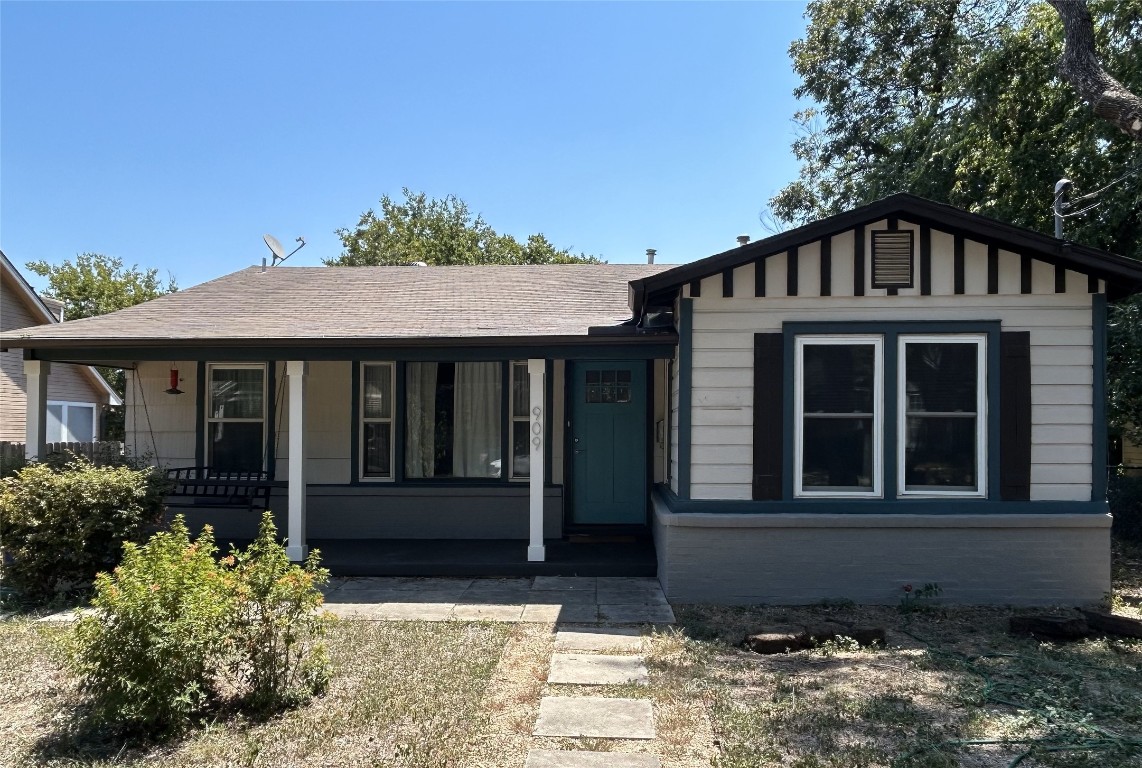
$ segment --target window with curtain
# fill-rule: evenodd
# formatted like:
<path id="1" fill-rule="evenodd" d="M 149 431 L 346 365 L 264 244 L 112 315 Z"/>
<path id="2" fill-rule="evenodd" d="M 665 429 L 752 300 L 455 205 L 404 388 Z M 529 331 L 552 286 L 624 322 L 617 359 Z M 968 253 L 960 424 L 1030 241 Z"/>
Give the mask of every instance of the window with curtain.
<path id="1" fill-rule="evenodd" d="M 386 480 L 393 478 L 392 456 L 393 450 L 393 386 L 395 365 L 391 362 L 379 363 L 363 363 L 362 368 L 361 407 L 362 477 Z"/>
<path id="2" fill-rule="evenodd" d="M 427 363 L 411 362 L 406 364 L 405 391 L 405 477 L 409 479 L 450 478 L 500 478 L 502 473 L 501 416 L 502 380 L 502 364 L 498 362 Z"/>
<path id="3" fill-rule="evenodd" d="M 208 384 L 206 460 L 209 466 L 220 471 L 259 471 L 263 469 L 266 442 L 265 437 L 265 404 L 266 370 L 263 364 L 251 365 L 210 365 L 207 372 Z"/>

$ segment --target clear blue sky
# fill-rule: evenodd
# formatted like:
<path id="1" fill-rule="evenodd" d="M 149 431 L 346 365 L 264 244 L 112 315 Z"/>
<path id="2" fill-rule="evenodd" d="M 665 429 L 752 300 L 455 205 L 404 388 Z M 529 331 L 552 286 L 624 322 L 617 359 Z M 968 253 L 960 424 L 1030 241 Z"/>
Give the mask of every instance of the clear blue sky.
<path id="1" fill-rule="evenodd" d="M 794 77 L 786 49 L 804 31 L 803 2 L 667 4 L 635 3 L 5 3 L 0 4 L 0 246 L 17 266 L 38 258 L 57 263 L 88 250 L 173 274 L 183 288 L 244 267 L 268 255 L 261 234 L 272 233 L 288 246 L 300 234 L 310 242 L 289 264 L 314 264 L 340 253 L 337 227 L 349 227 L 385 193 L 398 198 L 403 185 L 436 197 L 456 193 L 498 230 L 521 237 L 540 230 L 555 243 L 617 262 L 642 261 L 646 247 L 658 248 L 660 262 L 681 263 L 728 249 L 738 234 L 766 235 L 758 215 L 771 195 L 797 174 L 791 154 Z"/>

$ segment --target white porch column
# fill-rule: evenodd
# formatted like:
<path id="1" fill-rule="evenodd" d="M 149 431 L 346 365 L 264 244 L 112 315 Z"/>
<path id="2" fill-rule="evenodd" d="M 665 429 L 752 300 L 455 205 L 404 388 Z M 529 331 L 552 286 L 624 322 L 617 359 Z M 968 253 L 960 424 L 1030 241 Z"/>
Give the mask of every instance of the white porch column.
<path id="1" fill-rule="evenodd" d="M 528 550 L 528 561 L 541 562 L 545 560 L 545 548 L 543 542 L 543 500 L 545 457 L 545 359 L 529 359 L 528 364 L 531 420 L 530 433 L 531 444 L 529 470 L 530 508 L 530 534 Z"/>
<path id="2" fill-rule="evenodd" d="M 23 364 L 27 383 L 25 456 L 29 460 L 44 456 L 46 452 L 47 390 L 48 376 L 50 372 L 50 362 L 26 359 Z"/>
<path id="3" fill-rule="evenodd" d="M 289 418 L 288 501 L 288 515 L 287 554 L 292 562 L 302 561 L 309 555 L 306 541 L 305 427 L 304 419 L 305 405 L 305 381 L 309 365 L 304 361 L 287 361 L 286 366 L 289 397 Z"/>

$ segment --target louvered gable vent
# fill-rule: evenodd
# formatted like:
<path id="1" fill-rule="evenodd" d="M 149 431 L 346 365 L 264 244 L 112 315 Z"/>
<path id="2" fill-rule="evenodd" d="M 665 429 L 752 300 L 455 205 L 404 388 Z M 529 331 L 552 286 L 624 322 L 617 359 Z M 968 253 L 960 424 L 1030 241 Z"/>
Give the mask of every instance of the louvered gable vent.
<path id="1" fill-rule="evenodd" d="M 914 232 L 910 230 L 893 231 L 872 231 L 872 287 L 877 289 L 912 288 L 914 284 L 913 272 Z"/>

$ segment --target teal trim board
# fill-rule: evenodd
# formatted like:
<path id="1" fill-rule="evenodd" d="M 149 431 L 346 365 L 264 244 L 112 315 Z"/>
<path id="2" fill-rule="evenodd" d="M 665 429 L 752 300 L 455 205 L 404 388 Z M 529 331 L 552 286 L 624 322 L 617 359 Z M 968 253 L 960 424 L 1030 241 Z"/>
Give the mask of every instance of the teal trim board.
<path id="1" fill-rule="evenodd" d="M 684 499 L 689 499 L 691 491 L 691 456 L 692 404 L 693 318 L 693 299 L 681 298 L 678 325 L 679 342 L 678 349 L 679 404 L 678 409 L 678 495 Z"/>
<path id="2" fill-rule="evenodd" d="M 1106 381 L 1107 329 L 1108 310 L 1106 294 L 1093 294 L 1092 299 L 1093 366 L 1093 422 L 1092 501 L 1105 501 L 1108 481 L 1108 439 Z"/>
<path id="3" fill-rule="evenodd" d="M 1106 501 L 1000 501 L 980 499 L 804 499 L 773 501 L 733 500 L 683 500 L 666 485 L 657 485 L 654 490 L 670 512 L 676 514 L 761 515 L 800 514 L 849 514 L 853 515 L 876 514 L 909 515 L 988 515 L 1067 514 L 1104 515 L 1110 512 Z"/>

